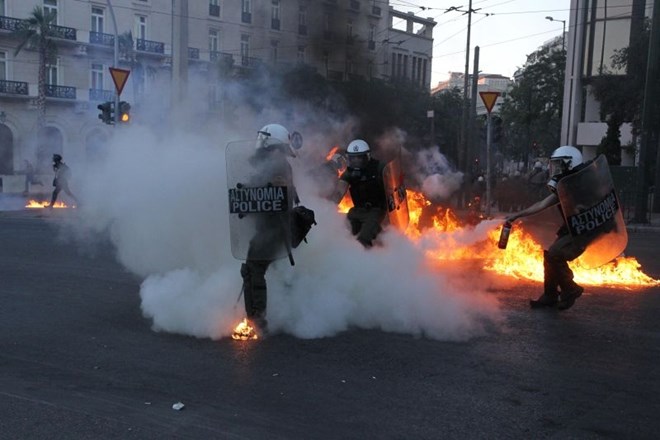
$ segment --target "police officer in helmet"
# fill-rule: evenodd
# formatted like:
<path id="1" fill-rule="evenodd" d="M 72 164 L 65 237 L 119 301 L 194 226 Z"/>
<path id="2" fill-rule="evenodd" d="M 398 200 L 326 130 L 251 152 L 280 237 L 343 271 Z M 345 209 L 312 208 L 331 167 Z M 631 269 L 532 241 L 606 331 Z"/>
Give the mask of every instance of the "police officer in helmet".
<path id="1" fill-rule="evenodd" d="M 371 156 L 368 143 L 360 139 L 355 139 L 349 143 L 346 152 L 349 165 L 339 178 L 346 183 L 354 205 L 349 211 L 347 217 L 350 223 L 352 234 L 356 236 L 358 241 L 368 248 L 373 245 L 373 241 L 382 230 L 381 225 L 387 214 L 386 197 L 383 179 L 383 170 L 385 165 Z"/>
<path id="2" fill-rule="evenodd" d="M 531 308 L 554 307 L 563 310 L 569 309 L 582 294 L 584 289 L 573 281 L 573 273 L 567 263 L 577 258 L 586 250 L 588 243 L 586 238 L 574 237 L 570 235 L 566 224 L 564 223 L 557 233 L 557 238 L 549 248 L 544 251 L 544 287 L 543 294 L 536 300 L 530 300 Z M 551 154 L 550 163 L 552 176 L 548 184 L 551 194 L 523 210 L 507 217 L 507 221 L 512 222 L 519 218 L 536 214 L 549 207 L 555 205 L 561 210 L 560 200 L 557 191 L 557 185 L 561 180 L 585 167 L 581 152 L 573 146 L 563 146 L 558 148 Z"/>

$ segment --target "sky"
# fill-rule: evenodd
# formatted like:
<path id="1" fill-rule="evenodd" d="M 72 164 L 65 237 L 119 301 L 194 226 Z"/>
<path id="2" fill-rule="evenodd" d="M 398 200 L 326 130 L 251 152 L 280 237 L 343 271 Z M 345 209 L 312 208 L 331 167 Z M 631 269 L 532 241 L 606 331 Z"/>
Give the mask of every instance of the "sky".
<path id="1" fill-rule="evenodd" d="M 470 71 L 471 73 L 475 45 L 480 47 L 479 70 L 485 73 L 500 74 L 511 77 L 517 69 L 525 63 L 526 57 L 540 47 L 545 42 L 562 34 L 563 22 L 555 20 L 565 20 L 567 31 L 569 26 L 568 19 L 570 7 L 570 0 L 472 0 L 472 9 L 479 9 L 472 17 L 470 52 Z M 433 34 L 434 41 L 432 71 L 432 86 L 448 78 L 448 72 L 464 72 L 468 17 L 459 11 L 444 12 L 452 6 L 467 11 L 469 0 L 390 0 L 390 6 L 405 12 L 411 11 L 421 17 L 434 19 L 436 23 Z M 547 16 L 553 17 L 555 21 L 547 20 Z"/>

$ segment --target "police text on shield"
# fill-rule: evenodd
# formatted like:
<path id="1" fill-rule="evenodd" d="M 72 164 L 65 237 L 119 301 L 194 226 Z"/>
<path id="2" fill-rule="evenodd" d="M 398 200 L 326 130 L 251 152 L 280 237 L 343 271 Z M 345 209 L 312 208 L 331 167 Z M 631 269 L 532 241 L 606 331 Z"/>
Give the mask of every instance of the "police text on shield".
<path id="1" fill-rule="evenodd" d="M 580 213 L 567 217 L 568 223 L 573 236 L 578 235 L 596 230 L 607 222 L 612 220 L 619 208 L 616 196 L 613 189 L 607 196 L 595 205 Z"/>
<path id="2" fill-rule="evenodd" d="M 267 186 L 265 187 L 251 187 L 233 188 L 229 189 L 229 197 L 230 213 L 234 214 L 249 213 L 263 213 L 282 212 L 288 209 L 287 186 Z"/>

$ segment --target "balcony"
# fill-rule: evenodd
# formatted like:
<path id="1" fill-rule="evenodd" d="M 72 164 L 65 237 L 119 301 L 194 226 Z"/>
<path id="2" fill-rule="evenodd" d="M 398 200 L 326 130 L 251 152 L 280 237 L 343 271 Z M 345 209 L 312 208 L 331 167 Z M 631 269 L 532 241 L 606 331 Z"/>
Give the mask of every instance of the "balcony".
<path id="1" fill-rule="evenodd" d="M 160 42 L 143 39 L 136 39 L 136 50 L 144 52 L 152 53 L 157 54 L 164 54 L 164 43 Z"/>
<path id="2" fill-rule="evenodd" d="M 10 31 L 12 32 L 18 30 L 23 20 L 4 16 L 0 16 L 0 29 Z"/>
<path id="3" fill-rule="evenodd" d="M 220 61 L 224 63 L 233 63 L 233 55 L 229 53 L 226 53 L 217 51 L 214 51 L 210 52 L 210 61 L 214 62 L 218 62 Z"/>
<path id="4" fill-rule="evenodd" d="M 195 60 L 199 60 L 200 56 L 200 52 L 198 48 L 196 48 L 188 47 L 188 59 Z"/>
<path id="5" fill-rule="evenodd" d="M 114 101 L 114 97 L 115 95 L 114 91 L 109 90 L 97 89 L 89 89 L 89 100 L 92 101 L 101 102 L 110 101 Z"/>
<path id="6" fill-rule="evenodd" d="M 250 12 L 247 12 L 243 11 L 241 15 L 241 21 L 244 23 L 251 23 L 251 19 L 252 15 Z"/>
<path id="7" fill-rule="evenodd" d="M 28 96 L 28 82 L 23 82 L 4 80 L 0 80 L 0 93 L 5 94 L 19 95 L 23 95 Z"/>
<path id="8" fill-rule="evenodd" d="M 257 66 L 260 62 L 259 58 L 245 56 L 241 56 L 241 66 L 248 68 L 253 68 Z"/>
<path id="9" fill-rule="evenodd" d="M 77 39 L 77 33 L 75 28 L 66 27 L 62 26 L 55 25 L 51 25 L 50 28 L 54 35 L 54 37 L 62 39 L 76 41 Z"/>
<path id="10" fill-rule="evenodd" d="M 46 95 L 47 97 L 63 99 L 76 100 L 76 88 L 68 86 L 62 86 L 47 84 L 46 87 Z"/>
<path id="11" fill-rule="evenodd" d="M 105 33 L 97 32 L 90 32 L 89 36 L 89 40 L 90 44 L 100 45 L 105 46 L 114 46 L 114 35 Z"/>
<path id="12" fill-rule="evenodd" d="M 219 17 L 220 15 L 220 6 L 218 5 L 209 4 L 209 15 L 215 17 Z"/>

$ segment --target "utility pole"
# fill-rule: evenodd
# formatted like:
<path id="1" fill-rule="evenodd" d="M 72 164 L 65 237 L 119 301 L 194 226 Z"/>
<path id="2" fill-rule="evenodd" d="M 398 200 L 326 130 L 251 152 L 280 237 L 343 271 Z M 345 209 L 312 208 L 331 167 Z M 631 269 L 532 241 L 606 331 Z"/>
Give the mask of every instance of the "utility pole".
<path id="1" fill-rule="evenodd" d="M 114 12 L 113 7 L 110 0 L 107 0 L 108 7 L 110 12 L 114 30 L 114 48 L 113 67 L 118 69 L 118 30 L 115 16 Z M 118 127 L 119 103 L 119 93 L 116 89 L 114 100 L 114 112 L 113 121 L 116 127 Z"/>
<path id="2" fill-rule="evenodd" d="M 475 155 L 475 132 L 476 108 L 479 74 L 479 46 L 475 46 L 472 83 L 470 108 L 468 122 L 468 133 L 466 155 L 467 159 L 466 161 L 467 167 L 471 168 L 473 159 Z"/>
<path id="3" fill-rule="evenodd" d="M 468 141 L 467 143 L 469 106 L 468 101 L 468 87 L 470 48 L 471 22 L 472 6 L 472 0 L 469 0 L 468 9 L 466 13 L 468 16 L 466 53 L 466 57 L 464 73 L 463 107 L 461 129 L 462 136 L 461 137 L 461 150 L 459 156 L 459 166 L 464 172 L 468 173 L 467 155 Z"/>
<path id="4" fill-rule="evenodd" d="M 647 223 L 648 199 L 647 174 L 648 154 L 653 138 L 657 143 L 657 136 L 653 136 L 653 132 L 658 133 L 658 129 L 652 126 L 657 123 L 657 103 L 660 98 L 659 88 L 657 83 L 660 69 L 660 0 L 654 0 L 653 13 L 649 42 L 649 48 L 646 75 L 642 116 L 642 129 L 638 169 L 637 198 L 635 205 L 635 213 L 634 222 L 639 223 Z M 657 199 L 659 191 L 656 187 L 654 195 Z M 659 164 L 656 160 L 656 169 Z"/>

